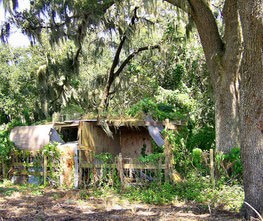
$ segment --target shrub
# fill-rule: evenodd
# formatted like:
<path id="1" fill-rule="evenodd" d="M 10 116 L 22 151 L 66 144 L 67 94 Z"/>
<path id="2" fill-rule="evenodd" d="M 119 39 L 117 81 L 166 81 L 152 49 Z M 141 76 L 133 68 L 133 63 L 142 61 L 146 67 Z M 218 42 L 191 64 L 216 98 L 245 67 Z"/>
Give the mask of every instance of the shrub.
<path id="1" fill-rule="evenodd" d="M 176 195 L 182 200 L 187 200 L 197 202 L 208 206 L 212 208 L 220 208 L 238 212 L 241 208 L 244 198 L 244 192 L 243 188 L 239 185 L 230 185 L 224 184 L 218 185 L 214 188 L 210 181 L 210 176 L 201 176 L 197 173 L 191 173 L 185 180 L 185 181 L 176 185 L 175 188 Z"/>
<path id="2" fill-rule="evenodd" d="M 174 186 L 168 183 L 164 183 L 163 185 L 159 185 L 158 183 L 152 183 L 148 186 L 142 187 L 137 187 L 131 186 L 125 189 L 123 195 L 129 199 L 135 201 L 137 201 L 145 203 L 159 205 L 166 204 L 172 202 L 175 198 L 175 190 Z"/>
<path id="3" fill-rule="evenodd" d="M 59 185 L 59 179 L 61 172 L 60 157 L 60 153 L 58 149 L 57 148 L 58 143 L 49 143 L 43 147 L 41 151 L 42 153 L 42 155 L 47 157 L 47 165 L 49 173 L 48 179 L 50 185 L 57 186 Z"/>
<path id="4" fill-rule="evenodd" d="M 230 153 L 225 154 L 221 152 L 217 153 L 215 157 L 216 166 L 217 176 L 220 182 L 237 182 L 241 183 L 242 181 L 243 168 L 241 160 L 240 152 L 240 148 L 232 148 L 230 152 Z"/>

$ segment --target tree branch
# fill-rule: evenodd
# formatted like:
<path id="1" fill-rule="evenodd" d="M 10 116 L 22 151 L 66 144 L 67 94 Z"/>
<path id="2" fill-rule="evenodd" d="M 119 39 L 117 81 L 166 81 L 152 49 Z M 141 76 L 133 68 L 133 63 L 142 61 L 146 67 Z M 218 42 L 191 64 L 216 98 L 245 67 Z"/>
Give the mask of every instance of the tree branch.
<path id="1" fill-rule="evenodd" d="M 129 55 L 122 63 L 118 69 L 114 74 L 114 79 L 119 76 L 122 71 L 126 65 L 130 62 L 130 60 L 134 57 L 139 53 L 146 50 L 156 49 L 160 49 L 160 45 L 156 45 L 152 46 L 148 46 L 142 47 L 138 49 Z"/>
<path id="2" fill-rule="evenodd" d="M 205 0 L 188 0 L 191 10 L 190 12 L 193 19 L 196 25 L 201 41 L 204 51 L 209 70 L 211 74 L 212 74 L 216 73 L 215 68 L 218 68 L 218 55 L 221 59 L 221 57 L 224 51 L 224 44 L 220 36 L 216 22 L 212 12 L 208 5 L 203 1 Z"/>
<path id="3" fill-rule="evenodd" d="M 111 73 L 114 74 L 114 71 L 119 62 L 119 60 L 120 54 L 126 39 L 127 38 L 125 34 L 122 38 L 120 43 L 115 54 L 113 62 L 110 70 L 110 75 Z"/>
<path id="4" fill-rule="evenodd" d="M 80 44 L 80 46 L 78 48 L 73 60 L 73 67 L 78 61 L 78 59 L 80 54 L 82 50 L 82 44 Z"/>
<path id="5" fill-rule="evenodd" d="M 189 0 L 185 1 L 177 0 L 164 0 L 170 3 L 183 10 L 191 15 L 195 23 L 198 30 L 201 41 L 205 54 L 209 70 L 212 73 L 214 73 L 214 67 L 216 67 L 215 63 L 217 59 L 215 58 L 219 55 L 222 55 L 224 51 L 224 45 L 219 33 L 217 25 L 215 19 L 211 10 L 207 4 L 204 0 Z"/>
<path id="6" fill-rule="evenodd" d="M 115 55 L 110 71 L 110 73 L 114 74 L 114 71 L 119 62 L 120 53 L 121 53 L 123 46 L 127 38 L 127 32 L 128 31 L 126 31 L 124 35 L 122 37 L 120 43 L 116 52 Z M 131 23 L 130 23 L 128 28 L 127 30 L 128 30 L 134 26 L 135 24 L 136 19 L 138 19 L 137 14 L 138 7 L 135 7 L 133 15 L 131 19 Z"/>
<path id="7" fill-rule="evenodd" d="M 123 48 L 125 42 L 127 38 L 128 31 L 135 26 L 136 22 L 138 19 L 137 13 L 138 7 L 135 7 L 131 21 L 125 33 L 122 37 L 114 57 L 113 62 L 111 66 L 106 85 L 104 89 L 103 96 L 98 108 L 98 113 L 99 115 L 108 107 L 109 103 L 110 90 L 112 85 L 114 81 L 120 74 L 124 68 L 134 56 L 142 51 L 159 48 L 159 45 L 152 46 L 139 48 L 128 56 L 122 63 L 119 67 L 117 71 L 115 73 L 115 69 L 118 65 L 120 61 L 120 54 Z"/>

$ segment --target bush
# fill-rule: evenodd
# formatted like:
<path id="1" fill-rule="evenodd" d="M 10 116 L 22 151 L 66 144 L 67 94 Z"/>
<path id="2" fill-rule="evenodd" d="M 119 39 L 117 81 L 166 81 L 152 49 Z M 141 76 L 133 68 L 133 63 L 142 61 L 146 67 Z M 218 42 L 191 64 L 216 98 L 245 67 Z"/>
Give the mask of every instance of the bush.
<path id="1" fill-rule="evenodd" d="M 241 208 L 244 198 L 244 192 L 243 188 L 239 185 L 234 185 L 232 186 L 224 184 L 218 185 L 214 188 L 210 181 L 210 176 L 201 176 L 196 173 L 191 173 L 186 179 L 185 181 L 176 185 L 175 188 L 176 195 L 182 200 L 187 200 L 197 202 L 208 206 L 212 208 L 220 208 L 224 209 L 238 212 Z"/>
<path id="2" fill-rule="evenodd" d="M 203 150 L 208 150 L 215 147 L 215 128 L 210 126 L 204 126 L 202 127 L 193 129 L 191 134 L 190 135 L 188 140 L 187 141 L 187 145 L 189 149 L 189 150 L 193 150 L 195 148 L 199 148 Z"/>
<path id="3" fill-rule="evenodd" d="M 241 183 L 242 181 L 243 168 L 241 160 L 240 149 L 241 148 L 232 148 L 230 152 L 230 153 L 225 154 L 221 152 L 217 153 L 215 157 L 216 166 L 217 176 L 221 183 L 222 182 L 234 183 L 236 182 Z"/>
<path id="4" fill-rule="evenodd" d="M 154 119 L 159 120 L 171 119 L 174 120 L 181 120 L 186 118 L 186 117 L 185 113 L 180 112 L 180 110 L 176 110 L 174 106 L 167 103 L 159 102 L 155 99 L 154 99 L 147 98 L 140 101 L 134 105 L 129 109 L 127 113 L 129 116 L 136 117 L 140 116 L 143 114 L 147 114 L 153 117 Z"/>
<path id="5" fill-rule="evenodd" d="M 60 157 L 60 153 L 58 149 L 57 148 L 58 143 L 50 143 L 46 145 L 41 149 L 42 155 L 43 155 L 47 157 L 47 165 L 49 173 L 49 178 L 48 176 L 49 183 L 50 185 L 57 186 L 59 185 L 59 179 L 61 172 Z"/>

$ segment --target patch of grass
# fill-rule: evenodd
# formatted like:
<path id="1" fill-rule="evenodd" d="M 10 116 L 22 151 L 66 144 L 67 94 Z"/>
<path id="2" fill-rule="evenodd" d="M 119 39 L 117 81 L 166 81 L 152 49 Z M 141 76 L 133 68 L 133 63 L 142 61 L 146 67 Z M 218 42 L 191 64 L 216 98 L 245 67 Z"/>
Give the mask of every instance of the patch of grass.
<path id="1" fill-rule="evenodd" d="M 191 172 L 185 178 L 183 182 L 172 185 L 173 184 L 166 183 L 162 184 L 154 182 L 150 183 L 146 186 L 131 186 L 124 189 L 115 187 L 105 186 L 88 190 L 82 190 L 75 192 L 70 192 L 68 199 L 75 199 L 78 193 L 77 199 L 85 201 L 94 198 L 106 199 L 115 197 L 144 203 L 158 205 L 171 204 L 178 200 L 181 201 L 188 201 L 196 203 L 205 207 L 214 208 L 218 208 L 230 211 L 239 212 L 244 200 L 244 192 L 242 187 L 240 184 L 230 185 L 222 182 L 218 182 L 215 187 L 211 184 L 210 177 L 201 175 L 196 172 Z M 10 196 L 15 193 L 31 194 L 34 196 L 39 196 L 43 195 L 45 191 L 45 187 L 41 186 L 26 185 L 20 186 L 11 185 L 8 181 L 0 184 L 0 195 L 5 196 Z M 52 194 L 52 198 L 56 200 L 64 196 L 63 194 L 57 192 Z"/>
<path id="2" fill-rule="evenodd" d="M 223 185 L 213 190 L 209 189 L 204 190 L 202 193 L 207 196 L 205 203 L 214 208 L 221 208 L 226 210 L 231 211 L 239 212 L 243 204 L 244 200 L 244 192 L 243 188 L 239 185 L 235 185 L 231 186 Z"/>
<path id="3" fill-rule="evenodd" d="M 6 180 L 2 180 L 4 181 L 0 183 L 0 195 L 6 196 L 10 196 L 14 193 L 16 192 L 20 192 L 19 187 L 20 186 L 15 186 L 10 182 L 12 181 Z"/>
<path id="4" fill-rule="evenodd" d="M 163 185 L 160 185 L 156 183 L 152 183 L 147 187 L 136 187 L 132 186 L 125 189 L 122 195 L 130 200 L 135 201 L 137 201 L 149 204 L 161 205 L 165 204 L 170 203 L 175 199 L 176 194 L 174 186 L 168 183 L 164 183 Z"/>
<path id="5" fill-rule="evenodd" d="M 3 182 L 0 183 L 0 186 L 6 187 L 11 186 L 13 186 L 12 182 L 10 180 L 6 179 L 4 179 Z"/>
<path id="6" fill-rule="evenodd" d="M 42 196 L 44 193 L 45 192 L 41 189 L 34 189 L 31 191 L 32 195 L 37 196 Z"/>
<path id="7" fill-rule="evenodd" d="M 31 194 L 34 196 L 38 196 L 43 195 L 44 191 L 44 187 L 43 186 L 39 186 L 30 184 L 22 185 L 15 185 L 11 183 L 12 182 L 7 180 L 1 183 L 0 184 L 0 194 L 4 195 L 5 196 L 10 196 L 14 193 L 16 192 L 18 193 Z"/>
<path id="8" fill-rule="evenodd" d="M 10 196 L 15 192 L 19 192 L 18 188 L 14 187 L 0 187 L 0 194 L 6 196 Z"/>
<path id="9" fill-rule="evenodd" d="M 186 177 L 185 181 L 177 184 L 175 187 L 176 195 L 177 195 L 179 199 L 191 201 L 195 201 L 196 202 L 201 203 L 205 201 L 207 196 L 202 193 L 205 190 L 210 189 L 208 190 L 212 189 L 212 185 L 210 183 L 209 177 L 206 177 L 200 176 L 196 174 L 191 174 L 187 177 Z"/>

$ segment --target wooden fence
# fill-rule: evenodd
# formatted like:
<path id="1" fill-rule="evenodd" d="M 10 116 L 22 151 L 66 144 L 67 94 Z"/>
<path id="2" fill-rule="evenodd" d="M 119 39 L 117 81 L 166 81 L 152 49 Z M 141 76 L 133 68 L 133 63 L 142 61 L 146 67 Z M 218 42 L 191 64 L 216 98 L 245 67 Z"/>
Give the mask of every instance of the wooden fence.
<path id="1" fill-rule="evenodd" d="M 30 176 L 31 177 L 35 178 L 35 181 L 32 180 L 33 183 L 38 184 L 42 184 L 42 182 L 45 186 L 47 183 L 47 178 L 49 174 L 49 168 L 47 163 L 48 161 L 48 157 L 38 152 L 34 152 L 22 151 L 18 154 L 16 152 L 12 153 L 11 158 L 11 163 L 10 168 L 8 172 L 9 177 L 11 177 L 12 181 L 15 183 L 22 184 L 28 182 L 29 182 Z"/>
<path id="2" fill-rule="evenodd" d="M 95 159 L 92 156 L 91 152 L 88 152 L 86 160 L 82 160 L 83 153 L 81 152 L 86 150 L 79 150 L 79 185 L 85 187 L 91 185 L 95 185 L 105 183 L 112 185 L 114 184 L 116 176 L 119 178 L 121 186 L 134 185 L 142 185 L 149 182 L 153 181 L 162 182 L 178 182 L 182 181 L 182 177 L 178 174 L 174 168 L 173 161 L 172 152 L 167 144 L 168 147 L 165 151 L 165 155 L 164 159 L 160 158 L 159 160 L 154 163 L 142 163 L 137 159 L 127 158 L 123 158 L 121 153 L 111 162 L 103 162 Z M 215 186 L 215 173 L 214 156 L 214 152 L 212 148 L 209 152 L 203 152 L 202 158 L 204 159 L 205 165 L 209 167 L 211 183 Z"/>
<path id="3" fill-rule="evenodd" d="M 166 166 L 163 163 L 164 160 L 162 159 L 155 163 L 141 163 L 138 159 L 128 158 L 123 158 L 121 153 L 117 157 L 112 160 L 107 162 L 103 162 L 95 158 L 91 160 L 90 156 L 86 158 L 86 161 L 79 158 L 79 176 L 80 186 L 84 186 L 95 185 L 99 184 L 103 182 L 112 185 L 116 182 L 117 176 L 121 185 L 137 185 L 141 184 L 155 180 L 161 182 L 164 178 L 164 171 Z M 84 155 L 80 153 L 80 157 Z"/>
<path id="4" fill-rule="evenodd" d="M 143 163 L 138 160 L 139 159 L 125 158 L 120 154 L 113 159 L 106 162 L 93 156 L 95 155 L 86 150 L 78 150 L 78 166 L 76 171 L 78 171 L 78 187 L 86 187 L 94 185 L 103 185 L 105 184 L 114 185 L 114 182 L 120 182 L 120 184 L 124 186 L 129 185 L 141 185 L 152 181 L 159 182 L 175 181 L 172 178 L 177 175 L 172 164 L 172 159 L 167 157 L 167 154 L 162 158 L 153 163 Z M 2 178 L 7 175 L 16 179 L 15 183 L 23 183 L 27 181 L 29 176 L 39 178 L 39 183 L 43 183 L 44 185 L 49 184 L 49 177 L 51 177 L 49 165 L 49 158 L 39 153 L 33 153 L 23 152 L 19 154 L 13 153 L 11 158 L 12 160 L 10 169 L 8 169 L 8 174 L 5 174 L 7 170 L 5 165 L 1 163 Z M 203 157 L 207 160 L 206 164 L 210 167 L 211 180 L 213 184 L 215 183 L 214 172 L 215 174 L 214 156 L 213 149 Z M 172 151 L 165 151 L 169 153 Z"/>

